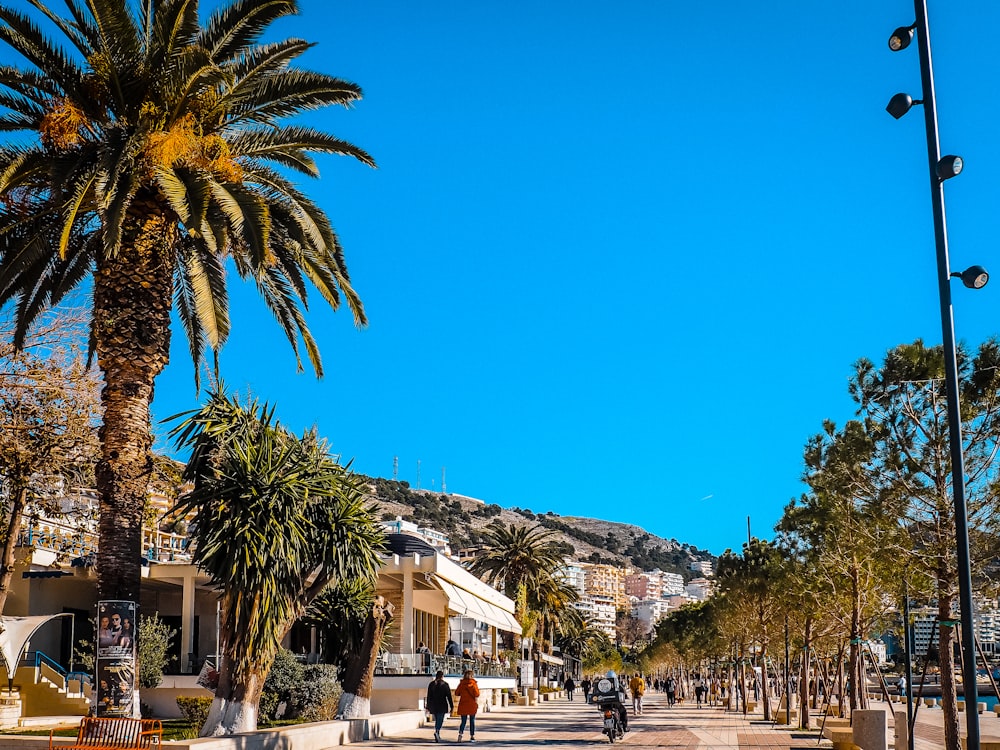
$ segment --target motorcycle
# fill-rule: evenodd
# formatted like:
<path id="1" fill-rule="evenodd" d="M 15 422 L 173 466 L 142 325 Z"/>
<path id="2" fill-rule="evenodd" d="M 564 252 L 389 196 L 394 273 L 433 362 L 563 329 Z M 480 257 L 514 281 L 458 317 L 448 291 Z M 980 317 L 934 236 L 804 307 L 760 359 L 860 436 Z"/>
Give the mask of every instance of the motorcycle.
<path id="1" fill-rule="evenodd" d="M 616 739 L 622 739 L 624 735 L 624 730 L 617 705 L 611 702 L 598 704 L 603 716 L 603 721 L 604 727 L 603 732 L 608 738 L 612 745 Z"/>

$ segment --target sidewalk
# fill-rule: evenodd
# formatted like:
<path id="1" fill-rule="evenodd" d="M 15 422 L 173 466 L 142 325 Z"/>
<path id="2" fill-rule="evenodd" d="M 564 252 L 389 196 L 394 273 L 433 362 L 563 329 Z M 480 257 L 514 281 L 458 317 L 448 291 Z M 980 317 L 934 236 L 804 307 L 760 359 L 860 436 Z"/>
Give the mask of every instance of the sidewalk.
<path id="1" fill-rule="evenodd" d="M 669 707 L 663 694 L 646 694 L 644 715 L 629 717 L 630 731 L 619 744 L 632 748 L 650 748 L 655 747 L 720 749 L 783 748 L 831 748 L 828 740 L 818 741 L 818 730 L 808 732 L 780 727 L 764 721 L 760 714 L 729 713 L 718 707 L 697 708 L 690 703 Z M 476 744 L 516 750 L 552 745 L 571 747 L 609 743 L 601 731 L 602 721 L 596 706 L 584 704 L 579 694 L 575 701 L 544 702 L 532 707 L 512 707 L 492 713 L 480 713 L 477 717 Z M 364 743 L 368 748 L 400 748 L 433 743 L 433 726 L 426 727 Z M 456 745 L 459 720 L 449 717 L 442 732 L 442 745 Z"/>

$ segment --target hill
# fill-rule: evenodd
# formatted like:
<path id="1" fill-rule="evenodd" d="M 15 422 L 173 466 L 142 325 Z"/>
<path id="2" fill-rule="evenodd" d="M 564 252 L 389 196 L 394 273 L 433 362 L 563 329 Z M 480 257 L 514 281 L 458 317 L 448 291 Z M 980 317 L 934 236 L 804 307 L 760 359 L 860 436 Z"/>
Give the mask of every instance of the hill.
<path id="1" fill-rule="evenodd" d="M 481 540 L 477 530 L 496 519 L 506 524 L 541 526 L 553 530 L 563 544 L 566 556 L 579 561 L 631 566 L 644 571 L 656 569 L 682 574 L 686 581 L 699 576 L 689 568 L 690 562 L 700 560 L 716 562 L 714 556 L 693 546 L 654 535 L 638 526 L 597 519 L 558 515 L 551 512 L 537 514 L 528 509 L 506 508 L 464 496 L 411 489 L 407 483 L 378 478 L 367 478 L 376 510 L 386 520 L 402 519 L 449 534 L 452 550 L 474 546 Z"/>

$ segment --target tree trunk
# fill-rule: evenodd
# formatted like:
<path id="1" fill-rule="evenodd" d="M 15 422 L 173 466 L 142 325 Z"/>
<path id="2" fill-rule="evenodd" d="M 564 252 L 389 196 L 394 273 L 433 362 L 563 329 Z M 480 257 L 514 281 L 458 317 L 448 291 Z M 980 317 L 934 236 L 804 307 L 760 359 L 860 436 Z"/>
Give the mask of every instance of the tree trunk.
<path id="1" fill-rule="evenodd" d="M 812 619 L 808 616 L 805 621 L 799 684 L 799 728 L 811 729 L 809 685 L 810 685 L 811 647 L 811 633 Z"/>
<path id="2" fill-rule="evenodd" d="M 772 717 L 771 712 L 769 676 L 767 665 L 767 642 L 762 640 L 761 649 L 761 668 L 760 685 L 761 699 L 763 710 L 763 717 L 765 721 L 770 721 Z"/>
<path id="3" fill-rule="evenodd" d="M 852 565 L 850 571 L 852 602 L 850 640 L 849 673 L 849 694 L 851 712 L 864 706 L 864 696 L 866 688 L 863 668 L 860 663 L 861 616 L 860 591 L 857 567 Z"/>
<path id="4" fill-rule="evenodd" d="M 126 219 L 121 250 L 113 258 L 102 254 L 95 270 L 93 328 L 97 361 L 106 382 L 102 391 L 103 423 L 100 429 L 101 455 L 95 471 L 100 510 L 97 567 L 98 598 L 139 601 L 143 512 L 152 468 L 150 411 L 154 379 L 168 363 L 172 296 L 173 250 L 177 227 L 161 211 L 154 196 L 137 197 Z"/>
<path id="5" fill-rule="evenodd" d="M 15 566 L 15 552 L 23 515 L 27 500 L 27 487 L 21 486 L 14 491 L 10 506 L 8 522 L 2 552 L 2 561 L 0 569 L 0 615 L 4 610 L 6 601 L 10 593 Z"/>
<path id="6" fill-rule="evenodd" d="M 939 662 L 941 682 L 941 698 L 945 738 L 945 750 L 961 750 L 959 714 L 957 708 L 957 688 L 955 678 L 954 640 L 955 627 L 942 623 L 939 627 Z M 946 622 L 953 619 L 952 607 L 954 594 L 943 595 L 939 593 L 938 614 L 939 621 Z M 938 592 L 951 591 L 950 581 L 938 581 Z M 975 706 L 966 706 L 966 710 L 976 710 Z"/>
<path id="7" fill-rule="evenodd" d="M 266 665 L 260 665 L 261 669 L 249 671 L 241 674 L 238 682 L 234 681 L 234 677 L 229 657 L 225 652 L 221 659 L 219 673 L 219 684 L 207 720 L 200 733 L 200 737 L 227 736 L 257 730 L 258 710 L 259 702 L 267 672 L 273 662 L 273 652 Z"/>
<path id="8" fill-rule="evenodd" d="M 360 652 L 348 659 L 342 692 L 337 713 L 343 719 L 370 717 L 370 702 L 375 664 L 384 634 L 392 620 L 394 607 L 389 601 L 380 596 L 375 598 L 371 611 L 366 619 Z"/>

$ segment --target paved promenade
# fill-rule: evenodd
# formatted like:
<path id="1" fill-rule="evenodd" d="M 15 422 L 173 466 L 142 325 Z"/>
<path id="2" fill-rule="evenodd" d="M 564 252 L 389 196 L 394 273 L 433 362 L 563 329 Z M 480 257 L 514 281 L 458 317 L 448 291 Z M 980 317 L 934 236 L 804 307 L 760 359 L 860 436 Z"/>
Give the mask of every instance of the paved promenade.
<path id="1" fill-rule="evenodd" d="M 727 712 L 718 707 L 698 708 L 689 703 L 668 707 L 663 694 L 646 695 L 644 715 L 630 718 L 630 731 L 618 745 L 630 748 L 685 748 L 689 750 L 751 750 L 757 748 L 792 748 L 798 750 L 830 750 L 832 742 L 819 738 L 818 728 L 821 717 L 813 718 L 817 729 L 810 731 L 786 728 L 763 721 L 761 713 L 747 715 Z M 601 731 L 601 718 L 596 706 L 584 704 L 579 693 L 575 701 L 559 700 L 541 703 L 532 707 L 513 707 L 477 716 L 476 744 L 513 750 L 524 750 L 546 746 L 574 747 L 609 744 Z M 922 707 L 918 712 L 915 739 L 915 750 L 939 750 L 943 745 L 942 710 Z M 433 728 L 429 726 L 363 743 L 365 747 L 397 750 L 423 744 L 433 745 Z M 1000 720 L 991 712 L 980 716 L 982 737 L 1000 737 Z M 442 732 L 442 745 L 456 745 L 459 719 L 449 717 Z M 887 716 L 887 746 L 891 748 L 893 740 L 893 718 Z M 874 702 L 871 707 L 889 709 L 888 703 Z M 893 710 L 906 710 L 900 704 L 892 704 Z M 964 735 L 965 718 L 963 713 L 961 720 Z"/>
<path id="2" fill-rule="evenodd" d="M 698 749 L 777 748 L 831 748 L 831 742 L 817 743 L 818 731 L 810 733 L 773 726 L 771 722 L 764 722 L 759 714 L 746 716 L 710 707 L 698 708 L 689 703 L 668 707 L 664 695 L 648 694 L 644 700 L 646 706 L 642 716 L 629 716 L 630 731 L 619 744 L 631 748 L 657 748 L 661 747 Z M 579 693 L 572 703 L 565 699 L 541 703 L 533 707 L 512 707 L 490 713 L 480 713 L 477 717 L 476 744 L 513 750 L 551 746 L 576 747 L 609 743 L 601 731 L 601 716 L 596 706 L 584 704 Z M 433 744 L 433 727 L 426 727 L 364 743 L 366 748 L 403 748 L 423 744 Z M 458 718 L 449 718 L 442 732 L 442 745 L 457 744 Z"/>

